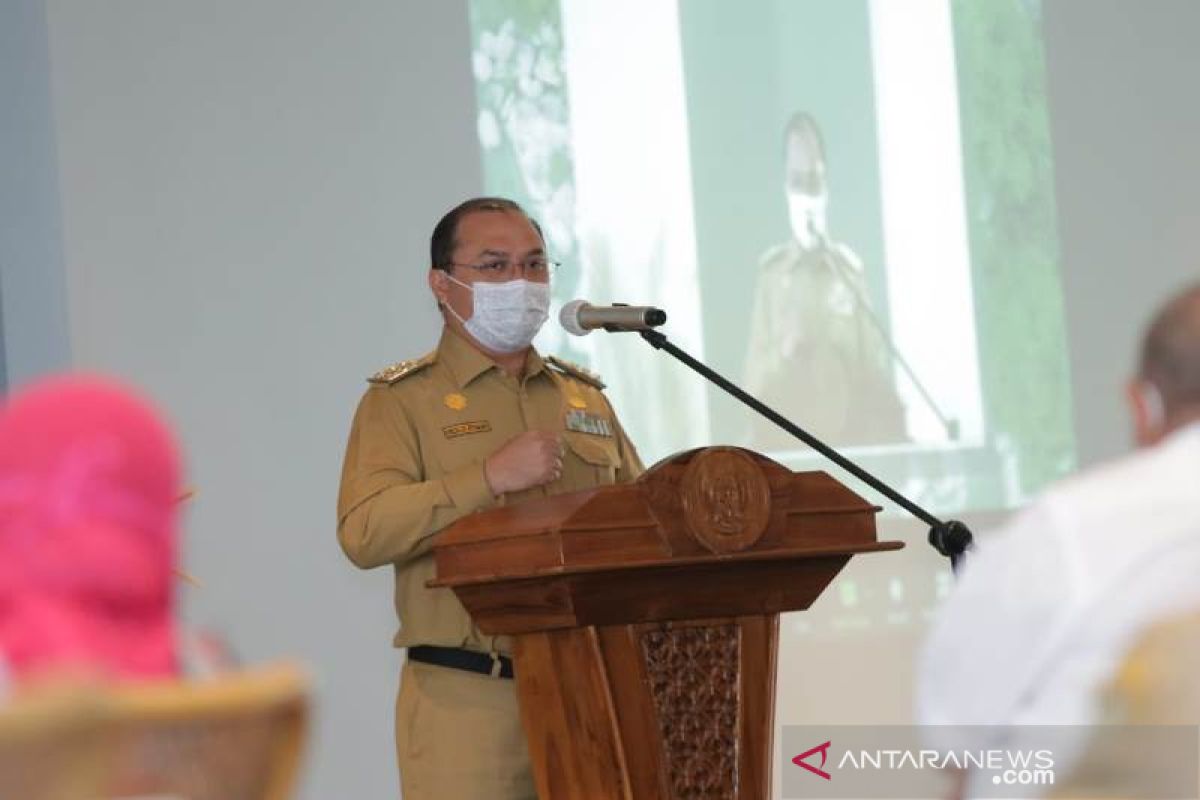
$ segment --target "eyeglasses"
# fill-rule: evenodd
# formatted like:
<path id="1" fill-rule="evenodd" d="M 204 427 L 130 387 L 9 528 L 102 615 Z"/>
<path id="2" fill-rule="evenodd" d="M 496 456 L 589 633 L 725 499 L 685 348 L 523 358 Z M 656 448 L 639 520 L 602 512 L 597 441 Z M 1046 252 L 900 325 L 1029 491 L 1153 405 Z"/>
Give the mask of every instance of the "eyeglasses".
<path id="1" fill-rule="evenodd" d="M 506 259 L 494 259 L 475 264 L 448 262 L 445 267 L 460 267 L 473 270 L 483 281 L 504 281 L 514 278 L 519 272 L 531 281 L 547 281 L 551 275 L 561 264 L 543 257 L 534 257 L 521 262 L 513 262 Z"/>

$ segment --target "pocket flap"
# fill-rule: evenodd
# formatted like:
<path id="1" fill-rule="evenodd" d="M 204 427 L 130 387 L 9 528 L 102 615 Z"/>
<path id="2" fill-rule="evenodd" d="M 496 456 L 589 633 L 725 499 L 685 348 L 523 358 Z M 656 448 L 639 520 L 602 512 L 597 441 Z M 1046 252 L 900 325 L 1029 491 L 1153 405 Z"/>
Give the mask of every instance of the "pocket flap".
<path id="1" fill-rule="evenodd" d="M 564 436 L 567 447 L 587 463 L 599 466 L 618 467 L 620 463 L 615 439 L 608 437 L 602 437 L 568 431 Z"/>

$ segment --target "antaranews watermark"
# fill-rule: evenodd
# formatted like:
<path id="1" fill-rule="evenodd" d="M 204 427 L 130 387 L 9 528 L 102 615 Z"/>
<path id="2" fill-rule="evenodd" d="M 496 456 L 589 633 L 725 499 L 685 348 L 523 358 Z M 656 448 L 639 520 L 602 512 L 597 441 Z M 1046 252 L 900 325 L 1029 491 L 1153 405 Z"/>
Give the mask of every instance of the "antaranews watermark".
<path id="1" fill-rule="evenodd" d="M 945 726 L 923 728 L 912 726 L 785 726 L 781 737 L 783 798 L 926 798 L 947 796 L 953 788 L 969 797 L 1021 800 L 1051 796 L 1058 798 L 1200 798 L 1197 776 L 1200 771 L 1200 731 L 1189 726 Z"/>

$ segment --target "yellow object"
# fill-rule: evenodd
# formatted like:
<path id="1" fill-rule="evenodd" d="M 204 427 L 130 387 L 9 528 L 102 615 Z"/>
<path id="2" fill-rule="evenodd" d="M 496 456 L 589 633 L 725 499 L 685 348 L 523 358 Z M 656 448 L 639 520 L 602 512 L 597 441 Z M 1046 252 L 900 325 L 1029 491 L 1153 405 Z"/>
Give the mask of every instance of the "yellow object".
<path id="1" fill-rule="evenodd" d="M 445 396 L 443 402 L 449 408 L 453 410 L 461 410 L 467 408 L 467 398 L 461 394 L 457 393 L 450 393 Z"/>
<path id="2" fill-rule="evenodd" d="M 100 700 L 95 692 L 86 688 L 55 685 L 22 690 L 0 704 L 0 798 L 20 798 L 24 800 L 91 800 L 105 796 L 113 751 L 113 742 L 104 735 L 105 718 Z"/>
<path id="3" fill-rule="evenodd" d="M 486 433 L 491 431 L 490 423 L 486 421 L 471 421 L 449 426 L 442 429 L 443 435 L 447 438 L 455 438 L 459 436 L 482 433 Z"/>
<path id="4" fill-rule="evenodd" d="M 573 408 L 582 410 L 587 408 L 587 402 L 580 397 L 576 396 L 572 396 L 568 398 L 568 404 Z"/>
<path id="5" fill-rule="evenodd" d="M 309 682 L 295 666 L 279 665 L 202 682 L 164 682 L 105 686 L 41 687 L 24 690 L 0 710 L 0 797 L 27 800 L 94 800 L 101 797 L 174 796 L 198 800 L 284 800 L 292 795 L 307 731 Z"/>
<path id="6" fill-rule="evenodd" d="M 407 360 L 395 363 L 380 370 L 368 378 L 368 382 L 373 383 L 391 385 L 418 372 L 430 363 L 429 356 L 419 359 Z"/>
<path id="7" fill-rule="evenodd" d="M 1089 726 L 1086 749 L 1071 760 L 1069 772 L 1055 774 L 1055 786 L 1048 798 L 1108 797 L 1116 798 L 1193 796 L 1197 779 L 1195 740 L 1195 726 L 1200 724 L 1200 685 L 1196 682 L 1200 666 L 1200 614 L 1190 612 L 1160 620 L 1142 630 L 1126 651 L 1110 682 L 1097 693 L 1099 723 Z"/>
<path id="8" fill-rule="evenodd" d="M 309 684 L 303 672 L 293 665 L 281 664 L 204 681 L 131 685 L 114 689 L 104 697 L 110 737 L 115 741 L 114 772 L 106 797 L 160 795 L 186 797 L 190 800 L 227 800 L 232 797 L 253 800 L 284 800 L 293 794 L 308 728 Z"/>

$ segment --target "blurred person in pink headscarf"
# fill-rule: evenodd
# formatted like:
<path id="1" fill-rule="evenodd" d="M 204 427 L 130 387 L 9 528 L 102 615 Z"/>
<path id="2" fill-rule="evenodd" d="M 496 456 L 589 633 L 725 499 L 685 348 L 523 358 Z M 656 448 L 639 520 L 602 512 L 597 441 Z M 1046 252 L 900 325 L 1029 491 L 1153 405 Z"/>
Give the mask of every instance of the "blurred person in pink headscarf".
<path id="1" fill-rule="evenodd" d="M 15 393 L 0 411 L 0 660 L 13 681 L 51 672 L 85 673 L 122 681 L 172 677 L 179 671 L 174 596 L 181 467 L 173 436 L 153 408 L 122 386 L 101 378 L 71 376 L 46 379 Z"/>

